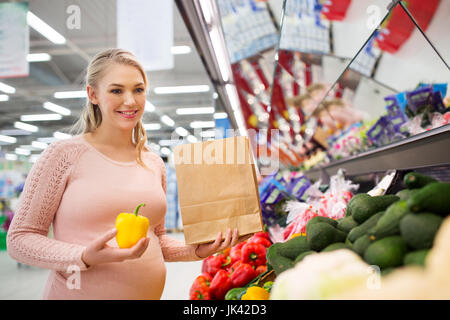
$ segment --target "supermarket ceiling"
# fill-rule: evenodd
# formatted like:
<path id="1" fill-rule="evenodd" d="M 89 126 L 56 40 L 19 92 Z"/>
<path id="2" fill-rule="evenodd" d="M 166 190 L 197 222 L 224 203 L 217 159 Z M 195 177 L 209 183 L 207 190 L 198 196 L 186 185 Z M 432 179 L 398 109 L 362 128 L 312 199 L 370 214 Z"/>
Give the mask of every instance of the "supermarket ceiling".
<path id="1" fill-rule="evenodd" d="M 117 12 L 115 0 L 93 0 L 89 1 L 77 0 L 66 1 L 56 0 L 31 0 L 28 7 L 31 12 L 66 38 L 66 44 L 54 44 L 30 26 L 29 31 L 29 53 L 45 53 L 51 56 L 49 61 L 29 62 L 29 77 L 3 78 L 1 82 L 15 89 L 14 93 L 9 95 L 9 100 L 0 102 L 0 134 L 17 137 L 17 144 L 0 143 L 3 152 L 9 152 L 22 145 L 29 145 L 39 138 L 52 138 L 54 133 L 70 127 L 77 121 L 86 98 L 57 99 L 54 92 L 75 91 L 83 90 L 85 71 L 89 60 L 99 51 L 116 46 L 116 18 Z M 181 51 L 181 53 L 174 52 L 174 67 L 168 70 L 148 71 L 150 84 L 148 100 L 156 108 L 156 112 L 146 112 L 143 119 L 145 124 L 152 124 L 152 130 L 147 131 L 150 141 L 157 143 L 161 140 L 168 139 L 175 128 L 179 126 L 191 131 L 190 123 L 194 121 L 214 121 L 213 113 L 190 115 L 179 114 L 176 109 L 196 107 L 215 107 L 214 90 L 185 24 L 176 6 L 173 2 L 173 50 Z M 52 120 L 26 123 L 38 126 L 39 130 L 34 133 L 17 128 L 15 124 L 24 115 L 47 114 L 52 112 L 43 108 L 47 101 L 71 110 L 70 115 L 64 116 L 59 120 Z M 156 94 L 154 88 L 178 85 L 208 85 L 211 90 L 201 93 L 177 94 Z M 80 7 L 80 29 L 70 29 L 66 27 L 68 14 L 67 9 L 71 4 Z M 169 116 L 175 123 L 173 127 L 161 122 L 161 115 Z M 41 149 L 30 147 L 33 153 L 39 153 Z"/>

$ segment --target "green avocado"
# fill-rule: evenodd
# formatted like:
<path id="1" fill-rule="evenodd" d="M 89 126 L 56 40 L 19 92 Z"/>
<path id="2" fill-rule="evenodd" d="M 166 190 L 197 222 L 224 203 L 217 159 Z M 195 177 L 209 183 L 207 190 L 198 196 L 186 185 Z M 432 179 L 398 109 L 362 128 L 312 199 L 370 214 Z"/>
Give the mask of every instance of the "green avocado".
<path id="1" fill-rule="evenodd" d="M 391 236 L 376 241 L 369 245 L 364 254 L 364 259 L 368 264 L 373 265 L 377 265 L 381 269 L 400 266 L 403 262 L 404 257 L 407 252 L 407 245 L 401 236 Z"/>
<path id="2" fill-rule="evenodd" d="M 407 204 L 409 209 L 413 212 L 430 212 L 438 214 L 442 216 L 446 216 L 450 214 L 450 184 L 441 182 L 434 182 L 428 184 L 422 188 L 416 193 L 407 200 Z"/>
<path id="3" fill-rule="evenodd" d="M 400 225 L 400 233 L 403 238 L 407 244 L 411 247 L 415 249 L 427 249 L 432 247 L 435 236 L 439 229 L 439 228 L 443 221 L 443 218 L 438 215 L 430 213 L 420 213 L 416 214 L 408 214 L 401 220 Z"/>
<path id="4" fill-rule="evenodd" d="M 434 178 L 421 174 L 417 172 L 411 172 L 407 174 L 406 174 L 403 179 L 404 183 L 407 187 L 409 189 L 421 188 L 428 184 L 436 181 Z"/>
<path id="5" fill-rule="evenodd" d="M 419 250 L 407 253 L 404 258 L 404 265 L 414 265 L 425 266 L 425 261 L 427 256 L 429 252 L 429 249 L 421 249 L 423 250 Z"/>
<path id="6" fill-rule="evenodd" d="M 316 251 L 320 251 L 325 248 L 329 245 L 333 243 L 340 242 L 344 242 L 346 238 L 346 234 L 327 223 L 323 222 L 319 222 L 312 225 L 310 225 L 309 232 L 307 231 L 306 237 L 307 237 L 308 244 L 311 250 Z"/>
<path id="7" fill-rule="evenodd" d="M 400 234 L 399 226 L 401 219 L 405 216 L 410 213 L 406 204 L 406 201 L 397 201 L 388 207 L 386 211 L 383 216 L 379 219 L 374 227 L 369 231 L 369 235 L 373 235 L 376 239 L 380 239 L 388 236 Z"/>
<path id="8" fill-rule="evenodd" d="M 337 229 L 346 233 L 348 233 L 354 228 L 358 226 L 358 223 L 354 220 L 352 216 L 346 216 L 338 221 L 337 228 Z"/>
<path id="9" fill-rule="evenodd" d="M 279 255 L 286 257 L 290 259 L 294 259 L 301 253 L 310 250 L 306 237 L 307 236 L 297 236 L 283 243 L 279 243 L 277 250 Z"/>
<path id="10" fill-rule="evenodd" d="M 384 210 L 388 207 L 393 203 L 399 200 L 399 197 L 395 195 L 384 195 L 382 196 L 376 196 L 368 198 L 363 198 L 353 204 L 351 212 L 354 219 L 359 225 L 368 219 L 376 213 Z"/>
<path id="11" fill-rule="evenodd" d="M 385 211 L 382 211 L 377 213 L 370 217 L 370 218 L 360 225 L 354 228 L 349 232 L 348 236 L 348 240 L 353 243 L 354 242 L 363 235 L 368 233 L 370 229 L 374 227 L 377 223 L 379 219 L 383 216 L 384 212 Z"/>

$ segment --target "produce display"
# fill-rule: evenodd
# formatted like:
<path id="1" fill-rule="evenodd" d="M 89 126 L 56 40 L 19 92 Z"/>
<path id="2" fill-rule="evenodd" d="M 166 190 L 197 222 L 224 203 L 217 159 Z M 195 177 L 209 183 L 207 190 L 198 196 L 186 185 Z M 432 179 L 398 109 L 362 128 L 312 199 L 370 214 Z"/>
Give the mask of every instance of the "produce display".
<path id="1" fill-rule="evenodd" d="M 202 264 L 202 274 L 197 277 L 191 286 L 189 295 L 191 300 L 265 300 L 269 299 L 269 294 L 272 284 L 268 281 L 261 281 L 269 272 L 266 259 L 266 251 L 272 244 L 268 232 L 258 232 L 248 239 L 218 254 L 213 255 L 205 259 Z"/>
<path id="2" fill-rule="evenodd" d="M 450 184 L 441 182 L 417 172 L 410 172 L 404 175 L 403 183 L 405 188 L 394 194 L 375 195 L 371 192 L 353 195 L 358 188 L 339 171 L 326 186 L 319 181 L 312 185 L 304 176 L 293 174 L 287 179 L 279 172 L 263 182 L 266 193 L 269 188 L 277 195 L 278 200 L 269 203 L 277 209 L 270 211 L 271 225 L 265 224 L 269 232 L 259 233 L 223 252 L 204 259 L 201 275 L 195 279 L 190 292 L 190 299 L 243 300 L 290 299 L 328 299 L 370 284 L 370 278 L 376 284 L 377 275 L 383 279 L 407 267 L 424 268 L 444 219 L 450 214 Z M 299 198 L 293 196 L 292 184 L 304 187 Z M 266 208 L 272 209 L 266 202 Z"/>
<path id="3" fill-rule="evenodd" d="M 371 196 L 364 193 L 355 195 L 348 203 L 344 217 L 337 219 L 318 216 L 311 218 L 306 225 L 306 234 L 291 239 L 283 243 L 274 243 L 267 251 L 268 264 L 273 267 L 276 277 L 270 299 L 325 299 L 359 286 L 367 286 L 368 271 L 375 266 L 383 277 L 406 266 L 424 267 L 444 219 L 450 215 L 450 184 L 442 182 L 416 172 L 410 172 L 404 176 L 404 183 L 407 188 L 394 195 Z"/>

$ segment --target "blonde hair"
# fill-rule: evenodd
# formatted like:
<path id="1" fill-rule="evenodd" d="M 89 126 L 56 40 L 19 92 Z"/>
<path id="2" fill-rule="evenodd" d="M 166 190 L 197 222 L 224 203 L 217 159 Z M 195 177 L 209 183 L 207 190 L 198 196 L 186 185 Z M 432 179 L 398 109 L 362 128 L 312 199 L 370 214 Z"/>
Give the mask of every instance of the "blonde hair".
<path id="1" fill-rule="evenodd" d="M 298 108 L 301 108 L 304 101 L 311 99 L 313 98 L 307 93 L 305 94 L 287 98 L 286 100 L 287 104 Z"/>
<path id="2" fill-rule="evenodd" d="M 96 88 L 105 71 L 111 63 L 121 64 L 136 67 L 142 75 L 146 90 L 148 87 L 148 80 L 145 71 L 133 53 L 122 49 L 108 49 L 97 54 L 92 60 L 87 69 L 85 84 Z M 74 131 L 78 134 L 93 132 L 99 127 L 102 122 L 102 117 L 100 109 L 97 105 L 92 103 L 88 98 L 80 118 L 71 130 Z M 141 121 L 140 119 L 133 130 L 132 138 L 138 152 L 136 161 L 143 167 L 148 168 L 142 160 L 142 152 L 144 149 L 148 151 L 146 146 L 147 140 L 146 132 Z"/>

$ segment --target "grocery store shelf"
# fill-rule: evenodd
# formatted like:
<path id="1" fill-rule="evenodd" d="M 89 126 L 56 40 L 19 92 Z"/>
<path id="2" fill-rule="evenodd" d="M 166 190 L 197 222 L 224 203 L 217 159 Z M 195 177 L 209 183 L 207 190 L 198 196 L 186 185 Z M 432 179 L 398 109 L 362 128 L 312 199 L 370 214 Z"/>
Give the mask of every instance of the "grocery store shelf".
<path id="1" fill-rule="evenodd" d="M 342 167 L 345 171 L 346 175 L 350 176 L 375 172 L 380 172 L 392 169 L 411 169 L 444 164 L 450 164 L 450 125 L 446 125 L 439 128 L 434 129 L 379 148 L 361 153 L 361 154 L 327 164 L 310 170 L 306 172 L 307 177 L 314 180 L 319 179 L 325 173 L 330 176 L 335 174 Z"/>

